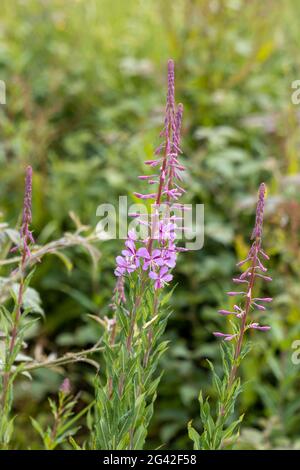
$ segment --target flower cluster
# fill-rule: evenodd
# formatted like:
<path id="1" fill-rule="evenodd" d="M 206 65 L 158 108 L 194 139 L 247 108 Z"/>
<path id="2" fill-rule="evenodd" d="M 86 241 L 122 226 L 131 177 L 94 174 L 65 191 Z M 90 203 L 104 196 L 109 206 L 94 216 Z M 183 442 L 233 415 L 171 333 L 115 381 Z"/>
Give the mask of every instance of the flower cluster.
<path id="1" fill-rule="evenodd" d="M 265 311 L 266 307 L 262 304 L 271 302 L 273 298 L 265 297 L 253 297 L 254 282 L 256 278 L 260 278 L 266 281 L 272 281 L 272 278 L 266 275 L 267 269 L 263 264 L 263 260 L 268 260 L 269 256 L 262 250 L 262 234 L 264 206 L 265 192 L 266 188 L 264 183 L 260 184 L 256 213 L 256 217 L 254 229 L 251 238 L 253 242 L 246 259 L 237 264 L 238 268 L 248 263 L 247 269 L 238 277 L 233 279 L 233 283 L 246 286 L 245 291 L 231 291 L 226 293 L 231 297 L 240 296 L 244 299 L 243 306 L 235 305 L 232 311 L 226 310 L 219 310 L 219 314 L 224 315 L 233 315 L 242 322 L 238 333 L 231 334 L 227 334 L 219 332 L 214 332 L 214 335 L 230 342 L 234 338 L 242 338 L 246 330 L 251 329 L 266 331 L 271 327 L 261 325 L 256 322 L 247 322 L 248 315 L 251 310 Z"/>
<path id="2" fill-rule="evenodd" d="M 70 380 L 67 378 L 65 378 L 62 383 L 59 390 L 61 392 L 64 394 L 69 394 L 71 391 L 71 387 Z"/>
<path id="3" fill-rule="evenodd" d="M 30 248 L 30 244 L 33 244 L 35 242 L 31 231 L 29 227 L 32 221 L 32 167 L 27 165 L 26 171 L 25 182 L 25 186 L 23 206 L 22 222 L 20 232 L 21 245 L 13 247 L 11 251 L 12 252 L 19 250 L 22 252 L 24 261 L 31 256 Z"/>
<path id="4" fill-rule="evenodd" d="M 32 232 L 28 229 L 32 221 L 32 209 L 31 211 L 32 203 L 32 168 L 33 167 L 29 166 L 26 168 L 25 187 L 24 201 L 23 210 L 22 222 L 21 233 L 21 237 L 24 241 L 24 250 L 27 251 L 29 243 L 34 243 L 34 238 L 33 240 Z"/>
<path id="5" fill-rule="evenodd" d="M 131 274 L 139 268 L 148 273 L 149 278 L 153 280 L 155 289 L 159 289 L 172 280 L 172 275 L 169 271 L 176 266 L 176 259 L 178 251 L 184 251 L 184 248 L 177 247 L 175 242 L 176 238 L 177 220 L 181 218 L 171 214 L 171 209 L 183 209 L 183 205 L 177 202 L 178 198 L 185 192 L 180 183 L 182 179 L 182 173 L 186 168 L 179 162 L 181 125 L 183 112 L 183 104 L 175 105 L 174 66 L 173 60 L 168 60 L 168 88 L 164 127 L 160 135 L 164 139 L 155 152 L 155 159 L 145 161 L 146 165 L 152 168 L 159 167 L 159 171 L 155 174 L 138 176 L 140 180 L 146 181 L 150 185 L 157 185 L 156 191 L 144 194 L 136 192 L 133 194 L 140 200 L 153 200 L 150 222 L 145 222 L 142 215 L 136 213 L 130 215 L 136 219 L 137 225 L 147 225 L 150 235 L 138 241 L 136 231 L 130 230 L 121 256 L 117 256 L 115 273 L 116 277 L 122 277 L 126 274 Z M 162 204 L 169 210 L 160 211 Z"/>

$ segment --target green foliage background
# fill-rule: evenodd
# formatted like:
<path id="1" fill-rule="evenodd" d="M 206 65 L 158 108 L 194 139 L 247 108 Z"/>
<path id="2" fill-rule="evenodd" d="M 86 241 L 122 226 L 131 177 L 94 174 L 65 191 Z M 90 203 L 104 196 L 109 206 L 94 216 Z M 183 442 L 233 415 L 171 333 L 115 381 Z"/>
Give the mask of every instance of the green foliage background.
<path id="1" fill-rule="evenodd" d="M 30 162 L 34 169 L 34 232 L 39 244 L 57 237 L 74 226 L 67 213 L 74 211 L 82 222 L 94 226 L 97 222 L 96 207 L 103 202 L 117 203 L 119 195 L 128 195 L 134 201 L 131 191 L 143 189 L 135 177 L 142 172 L 144 159 L 151 158 L 162 122 L 166 87 L 166 61 L 171 56 L 176 62 L 176 99 L 184 104 L 183 146 L 187 168 L 185 202 L 205 203 L 205 244 L 202 250 L 181 255 L 175 273 L 178 286 L 172 299 L 173 313 L 166 332 L 170 347 L 162 362 L 165 372 L 160 386 L 147 447 L 191 448 L 186 431 L 187 422 L 199 415 L 197 397 L 200 388 L 211 395 L 211 374 L 205 358 L 220 363 L 219 347 L 211 332 L 224 326 L 225 320 L 218 318 L 217 309 L 230 307 L 225 292 L 229 289 L 236 261 L 246 253 L 253 221 L 254 201 L 259 182 L 265 180 L 269 188 L 265 230 L 265 248 L 272 258 L 269 264 L 274 281 L 266 293 L 275 297 L 267 319 L 273 330 L 266 334 L 255 333 L 256 347 L 246 360 L 242 372 L 248 384 L 240 402 L 240 413 L 247 409 L 240 446 L 249 448 L 300 447 L 300 429 L 299 366 L 291 362 L 293 340 L 300 339 L 300 286 L 299 279 L 300 195 L 299 108 L 291 103 L 292 81 L 299 78 L 299 27 L 300 5 L 297 0 L 148 0 L 2 0 L 0 24 L 0 79 L 6 82 L 8 104 L 0 106 L 0 209 L 2 220 L 16 225 L 20 213 L 25 165 Z M 96 270 L 80 248 L 69 252 L 73 265 L 71 272 L 56 257 L 47 257 L 34 276 L 34 287 L 41 293 L 46 319 L 29 343 L 31 350 L 36 343 L 39 351 L 59 354 L 91 345 L 99 338 L 102 330 L 88 319 L 87 313 L 107 315 L 114 282 L 114 259 L 122 245 L 121 241 L 99 242 L 101 258 Z M 57 372 L 47 370 L 34 373 L 34 381 L 19 381 L 16 402 L 17 421 L 16 448 L 38 447 L 39 441 L 29 423 L 28 415 L 45 422 L 49 419 L 46 397 L 56 392 L 63 376 Z M 93 369 L 89 365 L 75 364 L 67 369 L 75 390 L 82 390 L 82 403 L 91 400 Z M 81 438 L 89 431 L 82 427 Z"/>

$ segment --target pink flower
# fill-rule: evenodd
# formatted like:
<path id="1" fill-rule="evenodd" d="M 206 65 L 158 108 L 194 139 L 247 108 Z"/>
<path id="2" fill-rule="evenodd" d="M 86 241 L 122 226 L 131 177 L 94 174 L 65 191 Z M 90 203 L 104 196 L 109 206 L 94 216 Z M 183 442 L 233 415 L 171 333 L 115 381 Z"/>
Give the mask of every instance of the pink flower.
<path id="1" fill-rule="evenodd" d="M 175 250 L 169 249 L 167 248 L 162 251 L 162 258 L 163 262 L 162 264 L 170 268 L 174 268 L 176 264 L 176 255 L 177 257 Z"/>
<path id="2" fill-rule="evenodd" d="M 137 252 L 137 256 L 144 259 L 143 270 L 147 270 L 149 268 L 154 269 L 158 266 L 162 266 L 163 262 L 163 261 L 161 257 L 161 250 L 157 249 L 154 249 L 150 254 L 146 247 L 141 247 Z"/>
<path id="3" fill-rule="evenodd" d="M 173 279 L 173 277 L 172 275 L 168 273 L 168 268 L 164 266 L 160 269 L 159 273 L 153 272 L 155 271 L 150 271 L 149 276 L 151 279 L 155 280 L 155 285 L 154 283 L 155 289 L 157 289 L 162 288 L 162 287 Z"/>
<path id="4" fill-rule="evenodd" d="M 138 267 L 139 265 L 139 257 L 138 259 L 134 241 L 132 239 L 128 239 L 125 243 L 126 249 L 124 250 L 122 250 L 122 254 L 126 259 L 130 259 L 130 261 Z"/>
<path id="5" fill-rule="evenodd" d="M 121 256 L 117 256 L 116 259 L 117 267 L 115 271 L 115 275 L 117 276 L 121 276 L 125 274 L 127 271 L 127 273 L 131 273 L 136 270 L 136 264 L 134 264 L 130 258 L 125 257 Z"/>
<path id="6" fill-rule="evenodd" d="M 169 240 L 174 241 L 176 237 L 175 230 L 175 224 L 170 222 L 162 221 L 159 224 L 158 239 L 163 242 L 167 240 Z"/>

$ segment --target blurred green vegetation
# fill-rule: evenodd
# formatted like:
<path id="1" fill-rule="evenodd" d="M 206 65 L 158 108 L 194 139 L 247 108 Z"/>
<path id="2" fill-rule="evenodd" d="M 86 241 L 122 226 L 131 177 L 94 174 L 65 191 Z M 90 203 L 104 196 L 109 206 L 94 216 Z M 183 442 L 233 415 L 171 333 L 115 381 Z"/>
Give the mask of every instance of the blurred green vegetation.
<path id="1" fill-rule="evenodd" d="M 300 447 L 300 428 L 299 367 L 291 362 L 293 340 L 300 339 L 300 215 L 300 155 L 299 108 L 291 103 L 291 82 L 300 78 L 299 31 L 300 3 L 296 0 L 151 0 L 2 0 L 0 24 L 0 79 L 7 83 L 7 104 L 0 107 L 0 209 L 2 220 L 16 225 L 20 212 L 25 164 L 30 163 L 34 166 L 34 234 L 39 243 L 47 242 L 74 227 L 68 213 L 73 210 L 84 224 L 96 225 L 96 207 L 103 202 L 117 203 L 119 196 L 142 188 L 136 177 L 142 170 L 144 158 L 151 158 L 162 125 L 166 84 L 166 61 L 171 56 L 176 62 L 176 99 L 184 104 L 183 147 L 187 169 L 185 202 L 205 203 L 205 244 L 202 250 L 181 255 L 176 270 L 177 289 L 172 300 L 174 311 L 166 333 L 171 343 L 162 365 L 165 370 L 147 445 L 152 448 L 163 444 L 167 448 L 190 448 L 186 430 L 187 421 L 198 416 L 197 394 L 200 388 L 211 395 L 211 377 L 205 358 L 219 362 L 219 347 L 211 332 L 224 326 L 224 318 L 218 319 L 217 309 L 229 307 L 225 293 L 230 286 L 237 259 L 245 254 L 253 221 L 254 200 L 259 182 L 265 180 L 268 186 L 268 199 L 265 229 L 265 248 L 272 258 L 269 264 L 274 281 L 265 293 L 275 298 L 266 320 L 273 327 L 269 334 L 255 333 L 255 348 L 245 362 L 242 372 L 248 384 L 240 402 L 240 411 L 247 410 L 245 424 L 248 429 L 242 436 L 240 446 L 249 448 Z M 42 351 L 60 354 L 90 345 L 100 336 L 100 329 L 88 320 L 87 313 L 107 315 L 114 282 L 114 259 L 122 245 L 122 241 L 100 242 L 101 259 L 96 269 L 80 248 L 69 251 L 74 266 L 70 273 L 56 257 L 48 257 L 35 273 L 34 286 L 40 293 L 47 318 L 29 345 Z M 47 422 L 48 412 L 46 397 L 56 391 L 63 377 L 57 372 L 45 370 L 34 373 L 34 380 L 19 382 L 16 405 L 18 430 L 15 445 L 22 448 L 38 446 L 39 440 L 30 427 L 28 415 Z M 82 401 L 88 401 L 92 393 L 93 367 L 77 364 L 67 368 L 73 387 L 82 391 Z"/>

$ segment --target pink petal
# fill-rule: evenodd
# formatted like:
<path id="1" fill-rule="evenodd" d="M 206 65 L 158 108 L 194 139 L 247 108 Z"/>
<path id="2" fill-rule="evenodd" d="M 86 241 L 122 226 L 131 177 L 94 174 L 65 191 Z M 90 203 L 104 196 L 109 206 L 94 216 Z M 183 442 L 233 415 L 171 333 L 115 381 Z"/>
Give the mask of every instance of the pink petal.
<path id="1" fill-rule="evenodd" d="M 168 267 L 164 266 L 160 269 L 160 274 L 159 272 L 160 277 L 163 277 L 168 271 Z"/>
<path id="2" fill-rule="evenodd" d="M 122 267 L 126 267 L 127 264 L 126 263 L 125 259 L 121 256 L 117 256 L 116 259 L 117 264 Z"/>
<path id="3" fill-rule="evenodd" d="M 131 252 L 128 250 L 122 250 L 122 255 L 125 256 L 130 256 L 128 257 L 132 256 L 132 252 Z"/>
<path id="4" fill-rule="evenodd" d="M 152 271 L 149 272 L 149 277 L 154 280 L 157 280 L 158 278 L 158 274 Z"/>
<path id="5" fill-rule="evenodd" d="M 162 278 L 164 282 L 169 282 L 173 279 L 173 275 L 169 274 L 166 275 L 162 277 L 164 278 Z"/>
<path id="6" fill-rule="evenodd" d="M 156 258 L 161 256 L 161 250 L 157 249 L 154 249 L 152 253 L 152 258 Z"/>
<path id="7" fill-rule="evenodd" d="M 145 247 L 141 247 L 143 248 L 139 248 L 137 252 L 137 256 L 140 257 L 147 259 L 150 259 L 150 255 L 148 251 Z"/>

